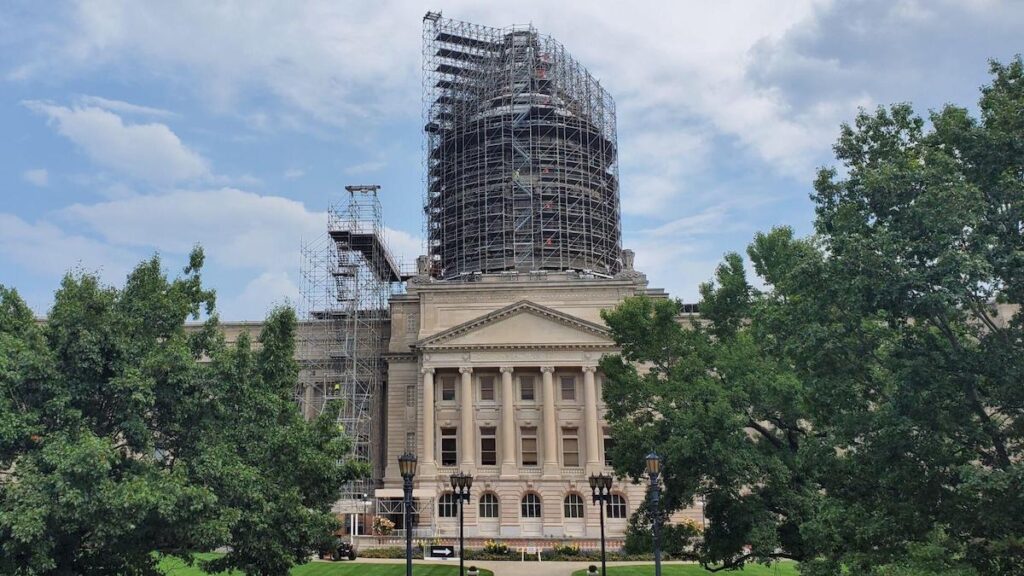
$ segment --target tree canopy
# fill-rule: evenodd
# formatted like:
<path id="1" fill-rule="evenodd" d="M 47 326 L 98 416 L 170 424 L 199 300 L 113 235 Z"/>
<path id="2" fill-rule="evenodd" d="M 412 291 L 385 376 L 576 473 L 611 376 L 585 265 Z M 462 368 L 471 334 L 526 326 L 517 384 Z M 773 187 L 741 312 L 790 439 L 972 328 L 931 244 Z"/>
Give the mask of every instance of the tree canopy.
<path id="1" fill-rule="evenodd" d="M 678 301 L 632 298 L 604 316 L 623 352 L 604 359 L 605 395 L 616 443 L 611 459 L 619 473 L 639 478 L 644 464 L 636 455 L 655 449 L 664 456 L 665 501 L 671 511 L 701 501 L 709 524 L 697 553 L 710 569 L 786 557 L 800 561 L 802 573 L 993 574 L 1024 573 L 1024 317 L 1019 313 L 1024 283 L 1024 69 L 1019 56 L 1008 64 L 991 63 L 992 83 L 982 89 L 978 119 L 961 107 L 947 106 L 923 120 L 906 103 L 859 113 L 853 125 L 844 125 L 834 149 L 841 168 L 821 168 L 814 184 L 815 234 L 799 239 L 787 227 L 756 235 L 746 252 L 759 283 L 750 282 L 742 256 L 727 254 L 713 281 L 701 286 L 700 321 L 682 321 Z"/>
<path id="2" fill-rule="evenodd" d="M 231 552 L 207 566 L 211 571 L 234 567 L 250 574 L 284 575 L 294 563 L 303 563 L 337 523 L 329 511 L 343 483 L 364 471 L 346 458 L 350 447 L 331 410 L 312 422 L 304 421 L 293 398 L 298 369 L 294 357 L 295 313 L 286 307 L 272 311 L 264 324 L 257 347 L 244 333 L 232 347 L 226 344 L 215 315 L 214 294 L 201 283 L 202 251 L 196 248 L 182 277 L 169 281 L 157 256 L 137 266 L 122 289 L 103 286 L 93 274 L 78 273 L 65 276 L 45 324 L 37 321 L 15 290 L 0 286 L 0 573 L 24 575 L 65 574 L 154 575 L 160 554 L 181 555 L 227 546 Z M 186 330 L 185 319 L 198 319 L 204 311 L 209 317 L 197 330 Z"/>

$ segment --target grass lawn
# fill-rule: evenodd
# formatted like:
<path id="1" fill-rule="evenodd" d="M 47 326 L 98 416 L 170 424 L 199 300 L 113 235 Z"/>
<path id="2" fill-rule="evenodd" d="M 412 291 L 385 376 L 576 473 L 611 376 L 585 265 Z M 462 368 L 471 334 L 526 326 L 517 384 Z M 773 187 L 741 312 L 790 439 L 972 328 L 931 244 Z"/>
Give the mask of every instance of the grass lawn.
<path id="1" fill-rule="evenodd" d="M 758 564 L 747 564 L 742 571 L 730 571 L 720 572 L 715 574 L 750 576 L 797 576 L 796 565 L 790 562 L 783 562 L 769 567 Z M 662 564 L 662 576 L 707 576 L 712 574 L 698 565 L 674 565 Z M 648 565 L 630 566 L 609 566 L 607 572 L 608 576 L 654 576 L 654 568 L 653 563 Z M 586 570 L 575 571 L 572 576 L 586 576 Z"/>
<path id="2" fill-rule="evenodd" d="M 356 562 L 341 561 L 343 562 L 314 562 L 297 567 L 292 570 L 291 574 L 297 576 L 405 576 L 405 564 L 371 564 Z M 203 576 L 207 574 L 196 567 L 190 567 L 176 559 L 164 559 L 159 567 L 169 576 Z M 457 576 L 459 568 L 457 565 L 418 565 L 414 560 L 414 576 Z M 494 576 L 490 571 L 481 570 L 481 575 Z M 200 554 L 199 557 L 210 558 L 215 555 Z M 242 574 L 237 572 L 231 572 L 233 576 Z"/>

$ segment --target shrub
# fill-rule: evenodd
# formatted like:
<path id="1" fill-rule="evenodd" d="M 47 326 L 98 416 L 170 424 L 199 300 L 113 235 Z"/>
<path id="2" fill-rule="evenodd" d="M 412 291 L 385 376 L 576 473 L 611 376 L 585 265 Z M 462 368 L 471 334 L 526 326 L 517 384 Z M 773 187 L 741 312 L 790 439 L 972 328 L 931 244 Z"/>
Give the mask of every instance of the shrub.
<path id="1" fill-rule="evenodd" d="M 661 536 L 661 548 L 663 556 L 681 560 L 690 560 L 695 559 L 694 547 L 700 537 L 701 531 L 700 526 L 690 520 L 679 524 L 666 524 L 662 527 Z M 627 527 L 623 551 L 628 555 L 644 555 L 650 557 L 653 553 L 653 536 L 649 519 L 644 508 L 640 508 L 630 517 Z"/>

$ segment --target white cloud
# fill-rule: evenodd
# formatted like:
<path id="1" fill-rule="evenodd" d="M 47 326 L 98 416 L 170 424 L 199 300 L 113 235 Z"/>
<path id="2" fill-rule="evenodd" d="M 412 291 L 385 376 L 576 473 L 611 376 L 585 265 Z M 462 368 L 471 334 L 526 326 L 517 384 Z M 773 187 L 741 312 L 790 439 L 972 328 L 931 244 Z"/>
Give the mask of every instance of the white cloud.
<path id="1" fill-rule="evenodd" d="M 623 169 L 621 189 L 623 213 L 629 215 L 662 215 L 673 201 L 689 189 L 686 183 L 697 173 L 703 169 L 711 146 L 704 135 L 695 129 L 690 132 L 662 129 L 643 131 L 623 141 L 621 148 L 623 152 L 619 163 L 627 168 Z"/>
<path id="2" fill-rule="evenodd" d="M 369 161 L 349 166 L 344 169 L 345 174 L 352 175 L 364 174 L 378 171 L 387 166 L 387 162 L 382 160 L 376 160 L 374 161 Z"/>
<path id="3" fill-rule="evenodd" d="M 49 175 L 47 169 L 30 169 L 23 172 L 22 177 L 25 181 L 38 187 L 46 187 L 49 182 Z"/>
<path id="4" fill-rule="evenodd" d="M 250 278 L 238 293 L 230 289 L 218 291 L 218 306 L 226 319 L 259 319 L 273 303 L 298 302 L 297 273 L 301 263 L 301 242 L 324 238 L 327 222 L 327 213 L 308 210 L 301 202 L 276 196 L 266 196 L 230 188 L 204 191 L 181 190 L 155 195 L 139 195 L 92 204 L 75 204 L 59 212 L 59 218 L 71 225 L 84 227 L 104 240 L 108 246 L 145 253 L 155 250 L 173 256 L 184 255 L 197 243 L 202 245 L 211 268 L 236 279 Z M 422 241 L 413 234 L 392 228 L 385 228 L 386 240 L 399 262 L 410 266 L 422 249 Z"/>
<path id="5" fill-rule="evenodd" d="M 111 244 L 151 249 L 180 254 L 187 253 L 196 242 L 203 245 L 210 260 L 220 266 L 226 268 L 282 271 L 298 268 L 300 239 L 317 237 L 326 230 L 326 214 L 308 211 L 301 202 L 275 196 L 266 196 L 230 188 L 206 191 L 180 190 L 158 195 L 140 195 L 93 204 L 75 204 L 61 211 L 60 215 L 68 221 L 87 226 Z"/>
<path id="6" fill-rule="evenodd" d="M 56 278 L 68 271 L 77 268 L 98 273 L 107 282 L 121 281 L 138 260 L 134 251 L 126 248 L 113 246 L 82 235 L 69 233 L 51 223 L 43 221 L 30 223 L 13 214 L 0 213 L 0 253 L 5 259 L 34 274 Z M 5 276 L 18 270 L 8 267 L 0 267 L 0 283 L 12 285 L 15 278 Z"/>
<path id="7" fill-rule="evenodd" d="M 240 293 L 236 296 L 230 296 L 218 294 L 217 307 L 222 317 L 228 319 L 262 320 L 269 311 L 276 306 L 283 305 L 295 306 L 300 301 L 300 292 L 290 276 L 284 272 L 265 272 L 248 282 Z"/>
<path id="8" fill-rule="evenodd" d="M 386 227 L 384 231 L 386 241 L 390 250 L 400 265 L 411 269 L 415 264 L 416 258 L 423 253 L 424 248 L 422 239 L 419 237 L 404 231 Z"/>
<path id="9" fill-rule="evenodd" d="M 83 95 L 76 99 L 82 105 L 102 108 L 117 113 L 161 117 L 167 118 L 177 116 L 172 112 L 167 110 L 134 104 L 120 100 L 110 99 L 88 95 Z"/>
<path id="10" fill-rule="evenodd" d="M 121 117 L 114 113 L 98 107 L 80 106 L 67 107 L 40 101 L 24 101 L 24 105 L 33 111 L 46 115 L 58 132 L 73 142 L 96 164 L 143 181 L 159 184 L 166 184 L 197 179 L 209 175 L 208 163 L 202 156 L 185 146 L 169 127 L 162 123 L 125 124 Z"/>
<path id="11" fill-rule="evenodd" d="M 305 171 L 303 169 L 295 168 L 290 168 L 285 171 L 283 175 L 285 179 L 292 180 L 301 178 L 305 175 Z"/>

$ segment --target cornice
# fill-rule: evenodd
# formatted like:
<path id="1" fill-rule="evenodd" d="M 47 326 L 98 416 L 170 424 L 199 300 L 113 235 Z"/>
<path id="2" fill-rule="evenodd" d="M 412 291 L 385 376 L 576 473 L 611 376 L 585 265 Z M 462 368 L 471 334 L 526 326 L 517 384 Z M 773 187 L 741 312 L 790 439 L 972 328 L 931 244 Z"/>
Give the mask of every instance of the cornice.
<path id="1" fill-rule="evenodd" d="M 446 347 L 443 343 L 482 327 L 522 313 L 527 312 L 585 332 L 611 340 L 610 332 L 604 326 L 563 313 L 548 307 L 537 304 L 527 300 L 521 300 L 510 305 L 420 340 L 412 346 L 418 349 L 426 348 L 441 349 Z M 451 348 L 462 349 L 466 348 L 483 349 L 493 346 L 498 349 L 521 348 L 528 346 L 532 348 L 562 347 L 562 345 L 543 345 L 523 343 L 516 345 L 459 345 Z M 580 348 L 592 346 L 605 347 L 604 343 L 566 346 L 573 348 Z"/>

